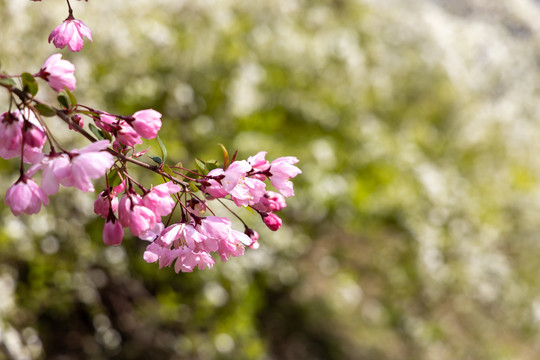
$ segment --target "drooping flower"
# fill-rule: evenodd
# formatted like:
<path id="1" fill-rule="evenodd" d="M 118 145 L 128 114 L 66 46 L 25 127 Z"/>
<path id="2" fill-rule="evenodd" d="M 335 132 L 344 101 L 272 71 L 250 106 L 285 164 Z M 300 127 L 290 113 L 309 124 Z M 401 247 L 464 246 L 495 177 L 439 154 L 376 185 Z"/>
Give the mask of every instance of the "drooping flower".
<path id="1" fill-rule="evenodd" d="M 152 188 L 149 193 L 144 196 L 142 201 L 144 205 L 153 211 L 160 216 L 165 216 L 170 214 L 176 203 L 172 197 L 171 199 L 171 194 L 178 193 L 181 189 L 181 187 L 171 182 L 166 182 Z"/>
<path id="2" fill-rule="evenodd" d="M 123 227 L 128 227 L 134 236 L 139 236 L 154 228 L 155 224 L 160 222 L 160 217 L 150 209 L 142 204 L 142 198 L 137 194 L 133 192 L 125 195 L 120 201 L 118 209 L 119 219 Z"/>
<path id="3" fill-rule="evenodd" d="M 106 245 L 116 246 L 120 245 L 123 239 L 124 231 L 122 226 L 118 220 L 113 216 L 108 219 L 107 220 L 104 226 L 103 233 L 103 240 Z"/>
<path id="4" fill-rule="evenodd" d="M 46 193 L 50 195 L 57 192 L 60 184 L 67 187 L 75 187 L 84 192 L 95 191 L 90 179 L 97 179 L 104 175 L 107 170 L 113 165 L 114 159 L 112 155 L 104 151 L 109 145 L 109 140 L 102 140 L 93 143 L 80 150 L 74 150 L 67 154 L 62 154 L 52 153 L 46 156 L 43 156 L 41 161 L 29 169 L 30 175 L 42 169 L 42 184 Z"/>
<path id="5" fill-rule="evenodd" d="M 145 110 L 138 111 L 132 115 L 133 120 L 131 124 L 137 133 L 144 138 L 148 139 L 152 139 L 156 137 L 157 133 L 160 129 L 162 124 L 161 119 L 162 115 L 158 112 L 152 109 L 147 109 Z"/>
<path id="6" fill-rule="evenodd" d="M 135 146 L 137 144 L 142 144 L 142 139 L 132 126 L 131 126 L 125 121 L 123 120 L 118 123 L 117 128 L 117 140 L 122 144 L 131 147 Z"/>
<path id="7" fill-rule="evenodd" d="M 55 47 L 63 49 L 67 45 L 69 49 L 74 52 L 77 52 L 81 50 L 84 44 L 83 36 L 93 42 L 92 34 L 89 28 L 81 21 L 75 19 L 70 15 L 65 21 L 54 29 L 49 36 L 48 40 L 49 44 L 52 41 Z"/>
<path id="8" fill-rule="evenodd" d="M 42 204 L 44 205 L 48 205 L 49 201 L 47 196 L 38 185 L 35 181 L 25 176 L 20 179 L 7 190 L 5 197 L 5 204 L 9 206 L 13 214 L 18 217 L 21 213 L 30 214 L 37 214 L 41 209 Z"/>
<path id="9" fill-rule="evenodd" d="M 67 60 L 62 60 L 62 54 L 52 54 L 45 62 L 40 71 L 37 75 L 47 81 L 50 87 L 56 91 L 59 92 L 66 88 L 72 91 L 76 86 L 76 79 L 74 76 L 75 66 Z"/>
<path id="10" fill-rule="evenodd" d="M 94 203 L 94 212 L 102 217 L 106 219 L 109 215 L 110 211 L 115 212 L 118 208 L 118 202 L 119 204 L 118 198 L 114 192 L 110 192 L 104 189 L 98 196 Z"/>
<path id="11" fill-rule="evenodd" d="M 270 176 L 270 180 L 272 184 L 283 196 L 288 197 L 294 195 L 293 184 L 289 179 L 294 177 L 301 173 L 301 170 L 297 167 L 293 165 L 299 161 L 296 157 L 288 156 L 290 157 L 282 157 L 278 158 L 272 162 L 269 170 L 272 175 Z"/>

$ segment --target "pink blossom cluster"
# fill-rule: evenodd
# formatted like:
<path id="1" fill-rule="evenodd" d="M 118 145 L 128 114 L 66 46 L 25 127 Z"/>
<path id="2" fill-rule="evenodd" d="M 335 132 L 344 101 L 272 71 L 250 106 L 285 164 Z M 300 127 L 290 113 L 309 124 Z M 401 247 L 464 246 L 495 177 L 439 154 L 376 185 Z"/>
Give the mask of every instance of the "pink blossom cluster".
<path id="1" fill-rule="evenodd" d="M 93 117 L 95 124 L 101 129 L 111 134 L 115 137 L 114 147 L 120 150 L 123 146 L 132 147 L 138 144 L 142 144 L 142 138 L 151 139 L 155 138 L 162 125 L 161 120 L 161 114 L 153 109 L 140 110 L 128 117 L 120 117 L 103 112 L 97 116 Z"/>
<path id="2" fill-rule="evenodd" d="M 199 269 L 212 268 L 215 262 L 211 254 L 216 251 L 224 262 L 231 256 L 236 257 L 244 254 L 245 247 L 252 244 L 253 240 L 244 233 L 234 230 L 229 219 L 223 217 L 210 216 L 201 218 L 197 217 L 188 222 L 177 223 L 167 227 L 148 245 L 144 254 L 144 260 L 150 263 L 158 262 L 160 268 L 170 266 L 175 261 L 175 272 L 191 272 L 195 267 Z"/>
<path id="3" fill-rule="evenodd" d="M 52 54 L 37 73 L 16 75 L 0 74 L 0 87 L 9 91 L 10 109 L 0 115 L 0 157 L 5 159 L 20 158 L 20 176 L 6 192 L 5 202 L 14 215 L 35 214 L 49 204 L 49 196 L 56 194 L 62 186 L 75 188 L 83 192 L 95 191 L 93 181 L 106 175 L 105 190 L 101 191 L 94 203 L 94 212 L 104 219 L 103 240 L 106 245 L 119 246 L 122 242 L 127 228 L 133 236 L 149 242 L 143 257 L 149 263 L 157 262 L 160 268 L 173 265 L 177 273 L 214 267 L 214 253 L 224 261 L 244 254 L 246 246 L 254 249 L 258 247 L 259 234 L 248 226 L 239 216 L 224 203 L 229 201 L 239 207 L 247 207 L 258 214 L 269 229 L 276 232 L 283 222 L 277 213 L 287 206 L 285 198 L 294 195 L 292 179 L 302 172 L 295 164 L 299 161 L 296 157 L 280 157 L 270 162 L 266 160 L 266 152 L 262 151 L 246 160 L 235 161 L 236 153 L 231 162 L 224 147 L 224 167 L 218 168 L 213 163 L 210 171 L 205 167 L 195 170 L 185 169 L 181 165 L 167 166 L 165 162 L 167 151 L 157 135 L 162 126 L 162 114 L 152 109 L 139 110 L 130 116 L 116 115 L 79 104 L 71 92 L 76 89 L 75 66 L 59 54 Z M 85 38 L 92 40 L 92 33 L 82 21 L 75 19 L 68 0 L 69 16 L 52 31 L 48 40 L 58 48 L 66 48 L 77 53 L 83 48 Z M 55 116 L 66 123 L 68 128 L 93 142 L 81 149 L 66 150 L 52 132 L 44 118 Z M 164 158 L 150 157 L 157 165 L 151 165 L 137 159 L 150 150 L 136 151 L 135 147 L 143 143 L 143 139 L 157 138 Z M 128 164 L 155 172 L 163 178 L 163 183 L 147 188 L 136 180 Z M 36 78 L 43 79 L 57 93 L 61 107 L 51 106 L 37 99 L 38 86 Z M 213 199 L 219 202 L 244 224 L 244 231 L 234 230 L 229 218 L 216 216 L 209 204 Z M 86 129 L 84 116 L 91 120 Z M 20 86 L 11 78 L 20 78 Z M 267 188 L 268 182 L 274 187 L 273 191 Z"/>
<path id="4" fill-rule="evenodd" d="M 203 185 L 203 191 L 212 197 L 219 198 L 229 196 L 237 206 L 249 206 L 259 212 L 264 222 L 270 230 L 276 231 L 282 226 L 282 220 L 274 213 L 286 207 L 285 197 L 294 196 L 293 183 L 289 180 L 301 173 L 300 169 L 294 165 L 299 161 L 296 157 L 281 157 L 269 162 L 265 159 L 267 153 L 263 151 L 245 160 L 233 162 L 227 169 L 217 168 L 208 173 L 207 180 Z M 266 190 L 265 179 L 269 179 L 271 184 L 278 192 Z"/>

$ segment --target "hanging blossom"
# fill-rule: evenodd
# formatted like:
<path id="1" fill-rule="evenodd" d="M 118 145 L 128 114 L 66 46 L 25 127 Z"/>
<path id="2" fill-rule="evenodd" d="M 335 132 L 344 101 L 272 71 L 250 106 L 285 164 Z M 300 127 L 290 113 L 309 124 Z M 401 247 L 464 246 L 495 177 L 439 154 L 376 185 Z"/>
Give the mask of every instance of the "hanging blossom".
<path id="1" fill-rule="evenodd" d="M 84 44 L 83 38 L 85 37 L 92 41 L 92 34 L 89 28 L 81 21 L 74 18 L 72 14 L 70 14 L 67 19 L 50 33 L 48 40 L 49 44 L 52 41 L 55 47 L 62 49 L 68 46 L 69 50 L 76 52 L 80 51 Z"/>
<path id="2" fill-rule="evenodd" d="M 44 192 L 48 195 L 55 194 L 58 190 L 60 184 L 67 187 L 74 187 L 84 192 L 95 191 L 91 180 L 102 177 L 105 173 L 114 164 L 114 157 L 109 153 L 105 151 L 109 145 L 109 140 L 102 140 L 93 143 L 80 150 L 73 150 L 67 153 L 58 153 L 53 150 L 47 155 L 42 155 L 41 161 L 30 168 L 29 173 L 33 176 L 38 170 L 42 170 L 42 185 Z"/>
<path id="3" fill-rule="evenodd" d="M 42 203 L 44 205 L 48 205 L 49 201 L 47 196 L 35 181 L 25 175 L 23 175 L 7 190 L 5 198 L 5 204 L 9 206 L 13 214 L 17 216 L 23 213 L 28 214 L 35 214 L 41 210 Z"/>

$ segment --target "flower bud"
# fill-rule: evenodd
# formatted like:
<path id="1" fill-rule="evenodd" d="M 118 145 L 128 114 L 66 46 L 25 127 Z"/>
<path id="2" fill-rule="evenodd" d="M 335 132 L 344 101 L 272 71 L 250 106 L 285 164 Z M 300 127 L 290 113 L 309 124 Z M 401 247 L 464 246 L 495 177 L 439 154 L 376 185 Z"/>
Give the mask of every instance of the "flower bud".
<path id="1" fill-rule="evenodd" d="M 117 246 L 121 244 L 123 238 L 124 232 L 122 226 L 118 220 L 114 216 L 110 220 L 108 219 L 104 226 L 103 235 L 103 240 L 106 245 L 110 245 Z"/>
<path id="2" fill-rule="evenodd" d="M 268 213 L 267 215 L 263 217 L 263 221 L 268 228 L 273 231 L 277 231 L 281 226 L 282 225 L 282 221 L 278 216 L 273 213 Z"/>

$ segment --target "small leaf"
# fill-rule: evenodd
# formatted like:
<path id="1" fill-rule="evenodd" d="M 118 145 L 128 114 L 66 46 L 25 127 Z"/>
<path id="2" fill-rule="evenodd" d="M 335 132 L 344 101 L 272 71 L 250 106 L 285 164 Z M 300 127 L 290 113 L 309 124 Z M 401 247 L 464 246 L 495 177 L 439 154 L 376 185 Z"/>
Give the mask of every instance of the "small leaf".
<path id="1" fill-rule="evenodd" d="M 204 175 L 206 175 L 208 172 L 208 170 L 206 166 L 205 162 L 199 159 L 195 159 L 195 163 L 198 170 Z"/>
<path id="2" fill-rule="evenodd" d="M 190 181 L 189 185 L 192 191 L 194 192 L 198 192 L 199 190 L 199 189 L 196 185 L 195 183 L 191 182 Z"/>
<path id="3" fill-rule="evenodd" d="M 105 138 L 103 134 L 95 125 L 90 123 L 89 126 L 89 127 L 92 132 L 98 139 L 102 140 L 106 139 Z"/>
<path id="4" fill-rule="evenodd" d="M 44 104 L 36 104 L 35 107 L 42 116 L 47 117 L 52 117 L 56 115 L 56 113 L 53 109 L 48 106 Z"/>
<path id="5" fill-rule="evenodd" d="M 226 170 L 230 164 L 230 162 L 229 155 L 227 150 L 223 144 L 219 143 L 218 145 L 222 148 L 224 157 L 223 169 Z"/>
<path id="6" fill-rule="evenodd" d="M 69 105 L 68 100 L 65 95 L 59 95 L 57 98 L 58 102 L 65 108 L 69 108 Z"/>
<path id="7" fill-rule="evenodd" d="M 16 86 L 16 85 L 15 81 L 11 78 L 0 78 L 0 84 L 6 85 L 9 86 Z"/>
<path id="8" fill-rule="evenodd" d="M 151 159 L 158 164 L 162 164 L 163 162 L 161 158 L 157 156 L 150 156 Z"/>
<path id="9" fill-rule="evenodd" d="M 163 161 L 164 162 L 166 161 L 167 157 L 167 150 L 165 146 L 159 136 L 157 136 L 157 140 L 159 144 L 161 150 Z"/>
<path id="10" fill-rule="evenodd" d="M 107 182 L 109 187 L 113 187 L 118 185 L 122 183 L 122 180 L 116 170 L 111 170 L 113 171 L 110 171 L 107 177 Z"/>
<path id="11" fill-rule="evenodd" d="M 214 169 L 219 168 L 218 163 L 217 165 L 217 161 L 209 161 L 205 163 L 206 166 L 209 172 Z"/>
<path id="12" fill-rule="evenodd" d="M 37 95 L 38 89 L 38 85 L 34 77 L 29 73 L 25 72 L 21 76 L 23 84 L 23 89 L 24 91 L 29 93 L 33 96 Z"/>
<path id="13" fill-rule="evenodd" d="M 168 165 L 164 165 L 163 171 L 168 174 L 174 177 L 175 175 L 172 170 Z"/>
<path id="14" fill-rule="evenodd" d="M 73 106 L 77 105 L 77 101 L 75 97 L 69 89 L 65 88 L 65 90 L 69 98 L 69 100 L 71 104 L 71 106 Z"/>

